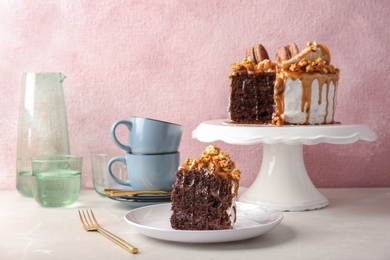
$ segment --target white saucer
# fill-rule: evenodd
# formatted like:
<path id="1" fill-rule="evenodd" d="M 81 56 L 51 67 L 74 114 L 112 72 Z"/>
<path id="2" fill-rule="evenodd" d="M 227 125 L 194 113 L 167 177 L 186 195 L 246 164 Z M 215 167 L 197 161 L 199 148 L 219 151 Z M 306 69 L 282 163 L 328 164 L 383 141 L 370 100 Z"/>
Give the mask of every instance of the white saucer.
<path id="1" fill-rule="evenodd" d="M 208 230 L 202 231 L 176 230 L 172 229 L 170 223 L 171 209 L 171 203 L 148 206 L 132 210 L 126 213 L 124 217 L 125 221 L 137 231 L 144 235 L 163 240 L 179 242 L 198 243 L 213 243 L 234 241 L 247 239 L 259 236 L 268 232 L 278 225 L 283 220 L 283 214 L 279 211 L 263 207 L 256 205 L 237 202 L 237 220 L 233 229 L 223 230 Z"/>

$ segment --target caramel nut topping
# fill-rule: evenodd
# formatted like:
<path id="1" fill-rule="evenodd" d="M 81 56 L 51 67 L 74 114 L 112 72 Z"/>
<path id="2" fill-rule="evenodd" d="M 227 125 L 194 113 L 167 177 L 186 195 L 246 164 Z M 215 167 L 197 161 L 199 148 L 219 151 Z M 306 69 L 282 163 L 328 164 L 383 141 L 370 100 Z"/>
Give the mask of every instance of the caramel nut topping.
<path id="1" fill-rule="evenodd" d="M 257 75 L 261 73 L 267 72 L 271 72 L 274 73 L 276 68 L 276 64 L 269 60 L 268 59 L 264 60 L 257 64 L 252 60 L 249 58 L 245 58 L 242 62 L 238 62 L 234 63 L 230 66 L 230 75 L 235 76 L 233 75 L 240 74 Z"/>
<path id="2" fill-rule="evenodd" d="M 298 49 L 294 43 L 290 43 L 290 45 L 279 48 L 278 53 L 278 65 L 282 70 L 296 72 L 302 71 L 303 72 L 318 72 L 327 74 L 328 73 L 332 74 L 340 72 L 339 70 L 334 68 L 330 63 L 330 53 L 328 49 L 325 45 L 315 42 L 308 42 L 306 48 L 302 51 L 291 57 L 288 55 L 298 51 Z"/>
<path id="3" fill-rule="evenodd" d="M 184 163 L 178 168 L 188 172 L 191 169 L 202 169 L 206 168 L 209 173 L 221 176 L 224 176 L 230 179 L 238 181 L 240 178 L 240 170 L 236 168 L 235 164 L 230 158 L 229 154 L 222 151 L 217 147 L 213 145 L 208 145 L 197 160 L 191 159 L 186 159 Z"/>
<path id="4" fill-rule="evenodd" d="M 296 64 L 304 59 L 307 61 L 312 62 L 319 63 L 318 59 L 321 58 L 321 62 L 323 61 L 322 67 L 329 66 L 331 58 L 330 53 L 328 49 L 325 45 L 315 42 L 309 42 L 304 50 L 292 57 L 286 60 L 284 59 L 278 59 L 279 65 L 284 69 L 293 71 L 297 71 L 296 66 L 291 67 L 291 65 Z M 310 67 L 307 70 L 306 68 L 302 71 L 313 72 L 313 64 L 309 63 L 306 66 Z M 326 68 L 326 69 L 327 73 L 333 70 Z M 322 72 L 326 72 L 319 70 L 315 71 Z"/>
<path id="5" fill-rule="evenodd" d="M 268 54 L 266 50 L 263 45 L 259 44 L 246 50 L 246 56 L 242 62 L 238 62 L 234 63 L 230 66 L 230 73 L 233 77 L 236 73 L 240 74 L 257 75 L 261 73 L 268 72 L 272 72 L 272 73 L 276 71 L 276 64 L 270 61 Z"/>

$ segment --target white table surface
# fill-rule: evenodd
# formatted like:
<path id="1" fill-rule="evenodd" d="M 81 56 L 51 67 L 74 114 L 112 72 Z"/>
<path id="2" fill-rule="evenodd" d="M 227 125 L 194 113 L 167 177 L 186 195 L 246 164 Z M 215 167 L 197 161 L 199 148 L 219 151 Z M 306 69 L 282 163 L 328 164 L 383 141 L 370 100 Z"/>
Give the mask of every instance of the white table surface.
<path id="1" fill-rule="evenodd" d="M 167 259 L 184 259 L 188 260 L 221 259 L 342 259 L 390 259 L 390 188 L 352 188 L 350 189 L 319 189 L 331 201 L 328 207 L 320 210 L 300 212 L 284 212 L 284 218 L 280 225 L 265 235 L 244 241 L 212 244 L 192 244 L 168 242 L 150 238 L 136 232 L 123 219 L 125 213 L 132 209 L 128 206 L 100 196 L 93 190 L 83 190 L 77 203 L 65 208 L 42 208 L 31 198 L 22 197 L 16 190 L 0 190 L 0 259 Z M 138 247 L 140 254 L 132 255 L 97 232 L 87 232 L 82 229 L 76 209 L 92 208 L 101 226 Z"/>

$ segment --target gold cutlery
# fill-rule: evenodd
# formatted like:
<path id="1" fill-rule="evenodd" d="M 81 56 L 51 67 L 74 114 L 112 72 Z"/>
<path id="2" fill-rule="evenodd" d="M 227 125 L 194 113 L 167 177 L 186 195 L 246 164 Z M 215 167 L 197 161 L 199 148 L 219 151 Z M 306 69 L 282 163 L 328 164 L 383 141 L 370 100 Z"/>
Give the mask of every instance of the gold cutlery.
<path id="1" fill-rule="evenodd" d="M 84 210 L 86 211 L 80 210 L 78 211 L 82 225 L 83 229 L 87 231 L 97 231 L 105 236 L 115 243 L 131 253 L 134 254 L 138 253 L 138 248 L 135 247 L 129 244 L 124 240 L 104 229 L 99 225 L 91 209 L 90 208 L 89 213 L 88 210 Z"/>
<path id="2" fill-rule="evenodd" d="M 168 195 L 172 192 L 168 191 L 160 190 L 126 190 L 116 189 L 105 188 L 103 189 L 103 193 L 104 193 L 111 196 L 119 196 L 134 195 L 134 196 L 138 195 L 147 194 L 164 195 Z"/>

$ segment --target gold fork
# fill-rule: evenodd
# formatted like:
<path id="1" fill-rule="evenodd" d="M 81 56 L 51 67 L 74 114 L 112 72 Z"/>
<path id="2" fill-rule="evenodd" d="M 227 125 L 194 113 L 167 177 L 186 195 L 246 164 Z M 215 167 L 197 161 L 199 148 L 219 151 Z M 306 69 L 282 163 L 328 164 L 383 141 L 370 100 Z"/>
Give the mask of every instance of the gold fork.
<path id="1" fill-rule="evenodd" d="M 83 229 L 87 231 L 97 231 L 105 236 L 115 243 L 131 253 L 134 254 L 138 253 L 138 248 L 135 247 L 129 244 L 124 240 L 118 237 L 106 230 L 101 227 L 100 226 L 97 221 L 94 215 L 92 210 L 90 209 L 88 213 L 88 210 L 82 211 L 84 210 L 78 210 Z"/>

